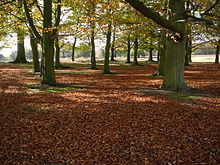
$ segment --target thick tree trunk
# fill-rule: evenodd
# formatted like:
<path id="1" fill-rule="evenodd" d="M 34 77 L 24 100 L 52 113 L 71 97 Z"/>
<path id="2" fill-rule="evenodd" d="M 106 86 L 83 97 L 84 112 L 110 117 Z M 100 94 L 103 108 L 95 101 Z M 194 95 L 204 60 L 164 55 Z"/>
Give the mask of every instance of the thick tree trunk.
<path id="1" fill-rule="evenodd" d="M 139 65 L 138 60 L 138 45 L 139 47 L 138 42 L 138 38 L 135 38 L 134 45 L 134 65 Z"/>
<path id="2" fill-rule="evenodd" d="M 76 42 L 77 38 L 75 36 L 74 41 L 72 47 L 72 61 L 76 60 L 75 59 L 75 52 Z"/>
<path id="3" fill-rule="evenodd" d="M 96 58 L 95 43 L 95 33 L 94 29 L 92 29 L 91 40 L 91 69 L 97 69 L 96 62 Z"/>
<path id="4" fill-rule="evenodd" d="M 153 49 L 151 47 L 149 50 L 149 57 L 148 61 L 153 62 Z"/>
<path id="5" fill-rule="evenodd" d="M 26 56 L 25 58 L 25 53 L 24 38 L 24 34 L 22 33 L 17 33 L 17 56 L 14 62 L 17 63 L 27 63 Z"/>
<path id="6" fill-rule="evenodd" d="M 39 56 L 38 45 L 37 40 L 32 36 L 30 36 L 30 43 L 32 50 L 33 61 L 34 67 L 34 72 L 40 72 Z"/>
<path id="7" fill-rule="evenodd" d="M 59 68 L 63 66 L 61 64 L 60 61 L 60 52 L 59 39 L 60 38 L 56 37 L 55 42 L 55 68 Z"/>
<path id="8" fill-rule="evenodd" d="M 43 28 L 44 26 L 42 45 L 43 50 L 42 57 L 42 61 L 41 65 L 42 70 L 41 70 L 43 78 L 41 83 L 44 84 L 50 85 L 51 86 L 56 85 L 55 73 L 54 66 L 54 56 L 53 45 L 54 43 L 52 37 L 52 0 L 47 0 L 45 1 L 44 2 L 44 11 Z"/>
<path id="9" fill-rule="evenodd" d="M 127 51 L 127 62 L 125 63 L 131 63 L 130 58 L 131 51 L 131 47 L 130 34 L 129 34 L 127 38 L 127 46 L 128 50 Z"/>
<path id="10" fill-rule="evenodd" d="M 184 66 L 185 46 L 185 33 L 181 34 L 179 34 L 175 33 L 168 37 L 166 45 L 166 58 L 165 63 L 166 67 L 165 72 L 165 77 L 162 86 L 163 89 L 173 90 L 178 91 L 182 91 L 186 90 L 187 87 L 185 83 L 184 74 Z M 176 27 L 176 28 L 180 30 L 178 31 L 185 32 L 185 24 L 183 23 L 174 23 L 178 20 L 181 20 L 185 18 L 184 13 L 185 12 L 184 3 L 182 0 L 169 0 L 169 8 L 172 12 L 169 19 Z M 174 13 L 176 14 L 174 16 L 173 12 Z"/>
<path id="11" fill-rule="evenodd" d="M 108 24 L 108 29 L 106 37 L 107 37 L 105 49 L 105 53 L 104 64 L 103 73 L 106 74 L 110 74 L 111 72 L 110 73 L 109 62 L 110 51 L 111 43 L 111 23 Z"/>
<path id="12" fill-rule="evenodd" d="M 219 64 L 219 55 L 220 45 L 217 45 L 216 49 L 216 53 L 215 64 Z"/>

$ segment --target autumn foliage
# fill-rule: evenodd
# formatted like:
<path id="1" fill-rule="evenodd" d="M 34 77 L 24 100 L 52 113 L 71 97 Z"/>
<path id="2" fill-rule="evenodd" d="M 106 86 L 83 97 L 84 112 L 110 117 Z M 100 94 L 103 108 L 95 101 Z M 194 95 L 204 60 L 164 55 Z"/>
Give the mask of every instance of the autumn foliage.
<path id="1" fill-rule="evenodd" d="M 186 97 L 182 98 L 162 94 L 146 93 L 147 89 L 159 88 L 162 79 L 150 76 L 156 69 L 155 64 L 146 64 L 142 67 L 118 66 L 112 66 L 112 71 L 117 74 L 105 75 L 101 74 L 101 70 L 88 70 L 87 66 L 74 64 L 72 69 L 57 70 L 57 81 L 62 84 L 76 86 L 66 91 L 52 92 L 30 88 L 29 84 L 35 84 L 40 82 L 38 75 L 33 73 L 28 65 L 0 65 L 1 86 L 0 101 L 0 164 L 86 164 L 169 164 L 218 164 L 220 160 L 219 130 L 220 102 L 220 66 L 212 64 L 201 64 L 195 63 L 185 69 L 186 82 L 192 87 L 201 89 L 207 96 Z"/>

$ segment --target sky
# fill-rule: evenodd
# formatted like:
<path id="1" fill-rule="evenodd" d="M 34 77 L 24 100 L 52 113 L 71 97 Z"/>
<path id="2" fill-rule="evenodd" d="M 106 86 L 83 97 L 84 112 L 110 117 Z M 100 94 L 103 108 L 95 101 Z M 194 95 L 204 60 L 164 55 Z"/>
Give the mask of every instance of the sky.
<path id="1" fill-rule="evenodd" d="M 16 34 L 14 34 L 11 36 L 6 37 L 5 41 L 0 41 L 0 54 L 4 55 L 5 57 L 9 57 L 13 51 L 17 51 L 17 41 Z M 29 40 L 28 36 L 25 40 L 25 48 L 27 49 L 31 49 L 30 42 L 29 44 Z"/>

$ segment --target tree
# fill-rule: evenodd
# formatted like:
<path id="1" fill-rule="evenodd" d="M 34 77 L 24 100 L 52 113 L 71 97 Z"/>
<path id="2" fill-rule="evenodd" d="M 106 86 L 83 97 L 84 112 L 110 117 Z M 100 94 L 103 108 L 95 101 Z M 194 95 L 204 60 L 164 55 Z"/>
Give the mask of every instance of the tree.
<path id="1" fill-rule="evenodd" d="M 216 48 L 216 53 L 215 64 L 219 64 L 219 58 L 220 44 L 220 40 L 219 40 L 217 45 Z"/>
<path id="2" fill-rule="evenodd" d="M 166 66 L 170 66 L 165 68 L 165 77 L 163 83 L 161 87 L 165 89 L 181 91 L 183 91 L 187 89 L 184 78 L 184 65 L 185 47 L 186 35 L 185 22 L 186 14 L 184 1 L 180 0 L 168 0 L 168 19 L 165 18 L 158 13 L 149 8 L 144 5 L 144 3 L 139 0 L 126 0 L 128 3 L 145 16 L 151 19 L 158 24 L 171 31 L 168 38 L 166 42 Z M 188 14 L 188 18 L 194 18 L 196 17 L 190 16 Z"/>
<path id="3" fill-rule="evenodd" d="M 33 59 L 34 67 L 34 72 L 40 72 L 40 68 L 39 57 L 38 45 L 38 41 L 36 39 L 32 34 L 30 37 L 30 42 L 32 50 Z"/>
<path id="4" fill-rule="evenodd" d="M 25 55 L 25 51 L 24 40 L 25 38 L 23 33 L 19 32 L 17 34 L 17 56 L 14 62 L 15 63 L 27 63 L 27 61 Z"/>
<path id="5" fill-rule="evenodd" d="M 137 36 L 135 37 L 134 46 L 134 65 L 135 65 L 139 66 L 140 64 L 138 62 L 138 49 L 139 45 Z"/>
<path id="6" fill-rule="evenodd" d="M 57 31 L 59 24 L 59 17 L 57 17 L 53 27 L 52 20 L 52 15 L 53 11 L 52 4 L 52 0 L 44 0 L 43 5 L 43 13 L 42 11 L 43 19 L 43 30 L 42 35 L 40 34 L 35 25 L 32 17 L 31 16 L 29 7 L 27 1 L 23 1 L 26 16 L 30 27 L 37 40 L 41 43 L 42 49 L 41 67 L 41 71 L 42 79 L 41 84 L 46 84 L 51 86 L 56 85 L 55 71 L 54 68 L 54 39 L 57 33 Z M 60 7 L 61 3 L 61 0 L 57 0 L 57 7 Z M 37 3 L 37 1 L 34 2 Z"/>

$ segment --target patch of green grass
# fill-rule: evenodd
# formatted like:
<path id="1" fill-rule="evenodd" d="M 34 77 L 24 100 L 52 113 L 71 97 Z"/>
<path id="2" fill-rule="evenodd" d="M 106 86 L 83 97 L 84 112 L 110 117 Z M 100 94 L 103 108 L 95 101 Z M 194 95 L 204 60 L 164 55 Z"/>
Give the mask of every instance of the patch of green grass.
<path id="1" fill-rule="evenodd" d="M 40 75 L 40 73 L 39 72 L 35 72 L 31 71 L 32 72 L 26 72 L 23 74 L 30 75 Z"/>
<path id="2" fill-rule="evenodd" d="M 189 100 L 187 101 L 193 101 L 193 97 L 190 96 L 192 95 L 185 93 L 179 93 L 176 92 L 168 94 L 169 97 L 176 100 L 180 100 L 181 102 L 181 100 L 185 101 Z"/>
<path id="3" fill-rule="evenodd" d="M 13 106 L 9 106 L 7 107 L 3 108 L 5 109 L 0 109 L 0 110 L 4 111 L 2 110 L 7 110 L 5 111 L 9 110 L 13 110 L 15 108 Z"/>
<path id="4" fill-rule="evenodd" d="M 141 89 L 140 92 L 142 93 L 146 96 L 166 96 L 172 99 L 180 101 L 192 103 L 195 99 L 199 98 L 210 97 L 214 97 L 211 94 L 201 91 L 198 89 L 191 89 L 188 91 L 182 92 L 178 92 L 166 90 L 154 88 L 149 88 L 145 89 Z"/>
<path id="5" fill-rule="evenodd" d="M 165 77 L 161 76 L 149 75 L 147 75 L 145 76 L 153 79 L 163 79 Z"/>
<path id="6" fill-rule="evenodd" d="M 69 72 L 61 71 L 56 71 L 56 74 L 86 74 L 86 72 L 82 72 L 74 71 Z"/>
<path id="7" fill-rule="evenodd" d="M 102 73 L 101 74 L 101 75 L 110 76 L 116 76 L 114 75 L 118 74 L 118 72 L 112 72 L 108 74 Z"/>
<path id="8" fill-rule="evenodd" d="M 27 110 L 28 113 L 32 114 L 42 111 L 46 111 L 51 109 L 48 107 L 42 107 L 39 109 L 31 108 Z"/>
<path id="9" fill-rule="evenodd" d="M 73 89 L 78 91 L 82 91 L 88 89 L 86 88 L 91 88 L 94 86 L 89 86 L 78 84 L 72 85 L 68 85 L 52 86 L 43 86 L 40 84 L 33 84 L 31 83 L 26 85 L 27 91 L 27 92 L 32 93 L 49 92 L 53 93 L 62 92 L 68 91 Z"/>
<path id="10" fill-rule="evenodd" d="M 36 109 L 31 109 L 33 108 L 27 110 L 27 112 L 31 114 L 38 112 L 38 110 Z"/>
<path id="11" fill-rule="evenodd" d="M 50 87 L 48 88 L 43 88 L 41 89 L 42 91 L 54 93 L 59 92 L 63 92 L 73 89 L 73 87 Z"/>

